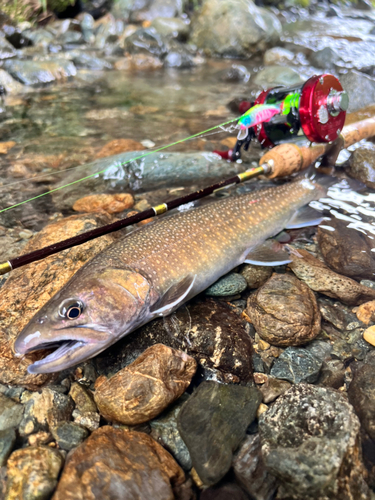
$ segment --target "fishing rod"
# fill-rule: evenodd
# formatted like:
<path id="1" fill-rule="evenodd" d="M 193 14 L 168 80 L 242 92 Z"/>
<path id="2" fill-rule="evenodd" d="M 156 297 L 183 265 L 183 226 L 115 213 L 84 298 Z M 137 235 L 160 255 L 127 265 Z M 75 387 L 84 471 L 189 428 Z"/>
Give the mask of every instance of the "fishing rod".
<path id="1" fill-rule="evenodd" d="M 276 145 L 261 158 L 259 166 L 241 173 L 235 176 L 171 201 L 150 208 L 140 213 L 46 247 L 12 259 L 0 264 L 0 275 L 8 273 L 12 270 L 101 236 L 118 230 L 141 221 L 164 213 L 174 208 L 209 195 L 221 188 L 243 182 L 263 174 L 270 178 L 280 177 L 290 175 L 306 168 L 323 155 L 323 164 L 333 165 L 341 149 L 349 146 L 365 138 L 375 135 L 375 117 L 368 118 L 351 124 L 342 129 L 346 114 L 344 109 L 338 110 L 340 101 L 347 108 L 347 100 L 341 86 L 333 91 L 318 94 L 314 94 L 318 84 L 327 83 L 321 77 L 313 77 L 314 86 L 310 81 L 309 87 L 311 100 L 315 95 L 315 100 L 311 105 L 310 120 L 313 124 L 317 119 L 321 126 L 328 124 L 330 119 L 326 120 L 322 118 L 323 114 L 322 107 L 326 107 L 327 113 L 332 113 L 332 118 L 340 117 L 340 124 L 336 121 L 330 123 L 331 136 L 327 133 L 322 144 L 318 144 L 308 147 L 300 147 L 292 143 L 284 143 Z M 274 115 L 252 126 L 247 122 L 245 127 L 251 137 L 251 127 L 263 127 L 267 121 L 271 127 L 280 125 L 280 121 L 273 124 Z M 296 93 L 294 88 L 293 98 L 288 101 L 294 114 L 297 107 L 292 109 L 297 103 Z M 209 131 L 237 120 L 237 118 L 207 130 Z M 167 145 L 157 149 L 159 151 L 171 146 Z M 279 107 L 281 111 L 286 109 L 285 104 Z M 297 134 L 295 127 L 290 134 Z M 141 156 L 146 156 L 156 151 L 152 151 Z M 328 142 L 327 137 L 332 138 L 332 142 Z M 187 138 L 172 144 L 178 144 Z M 332 124 L 337 128 L 333 131 Z M 246 112 L 240 119 L 245 118 Z M 321 131 L 328 130 L 320 127 Z M 285 121 L 281 124 L 285 127 Z M 203 132 L 194 136 L 200 136 Z M 315 113 L 317 108 L 319 113 Z M 303 85 L 300 90 L 303 91 Z"/>

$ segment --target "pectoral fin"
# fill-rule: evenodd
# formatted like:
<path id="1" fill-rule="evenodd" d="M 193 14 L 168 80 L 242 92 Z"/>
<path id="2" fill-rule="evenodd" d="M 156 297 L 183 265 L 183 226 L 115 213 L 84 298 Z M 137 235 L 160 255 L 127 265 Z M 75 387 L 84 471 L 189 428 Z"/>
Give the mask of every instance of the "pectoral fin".
<path id="1" fill-rule="evenodd" d="M 156 316 L 164 316 L 168 314 L 180 304 L 187 296 L 191 290 L 194 284 L 197 275 L 188 275 L 177 283 L 171 286 L 167 291 L 150 309 L 151 313 Z"/>
<path id="2" fill-rule="evenodd" d="M 294 229 L 318 225 L 323 219 L 321 213 L 307 205 L 298 210 L 286 226 L 286 229 Z"/>
<path id="3" fill-rule="evenodd" d="M 274 240 L 267 240 L 262 244 L 251 250 L 246 256 L 244 262 L 255 265 L 272 266 L 283 265 L 292 262 L 292 260 L 288 252 L 283 245 L 278 242 Z"/>

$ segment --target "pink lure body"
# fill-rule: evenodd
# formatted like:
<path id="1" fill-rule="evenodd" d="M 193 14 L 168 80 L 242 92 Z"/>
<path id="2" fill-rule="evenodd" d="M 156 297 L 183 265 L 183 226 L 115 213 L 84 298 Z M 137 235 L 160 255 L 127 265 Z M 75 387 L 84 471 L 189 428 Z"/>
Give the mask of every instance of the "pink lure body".
<path id="1" fill-rule="evenodd" d="M 272 117 L 281 112 L 281 107 L 278 105 L 266 105 L 260 104 L 254 106 L 247 111 L 241 118 L 238 123 L 239 123 L 241 129 L 244 130 L 257 125 L 261 123 L 270 121 Z"/>

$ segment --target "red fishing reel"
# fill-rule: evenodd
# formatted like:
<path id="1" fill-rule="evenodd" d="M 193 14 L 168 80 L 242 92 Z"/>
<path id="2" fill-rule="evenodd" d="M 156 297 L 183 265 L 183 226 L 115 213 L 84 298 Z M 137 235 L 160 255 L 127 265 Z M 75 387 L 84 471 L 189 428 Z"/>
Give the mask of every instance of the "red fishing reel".
<path id="1" fill-rule="evenodd" d="M 263 147 L 271 147 L 286 142 L 290 142 L 300 137 L 306 137 L 310 142 L 323 143 L 331 142 L 338 138 L 344 125 L 347 110 L 349 102 L 347 94 L 337 78 L 329 74 L 324 74 L 311 77 L 304 84 L 288 88 L 278 87 L 263 91 L 259 95 L 253 104 L 247 101 L 241 102 L 239 108 L 241 113 L 250 113 L 254 106 L 259 105 L 279 106 L 281 113 L 274 115 L 268 122 L 259 123 L 250 129 L 247 137 L 243 141 L 239 139 L 233 151 L 223 152 L 218 152 L 223 158 L 230 159 L 234 161 L 240 158 L 240 150 L 243 145 L 246 150 L 252 138 L 256 138 Z"/>

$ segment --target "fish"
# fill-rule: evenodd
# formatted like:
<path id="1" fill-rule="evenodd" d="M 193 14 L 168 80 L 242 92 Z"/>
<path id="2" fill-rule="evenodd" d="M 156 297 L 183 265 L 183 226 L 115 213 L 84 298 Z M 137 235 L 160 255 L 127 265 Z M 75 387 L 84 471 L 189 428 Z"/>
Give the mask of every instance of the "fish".
<path id="1" fill-rule="evenodd" d="M 270 121 L 276 114 L 280 114 L 282 110 L 282 105 L 272 104 L 257 104 L 249 109 L 240 119 L 238 122 L 240 129 L 237 139 L 242 140 L 246 138 L 248 133 L 248 129 L 257 125 L 261 123 Z"/>
<path id="2" fill-rule="evenodd" d="M 319 224 L 322 218 L 320 213 L 308 206 L 310 202 L 326 195 L 327 187 L 324 183 L 304 177 L 279 186 L 225 198 L 196 208 L 169 215 L 140 228 L 117 240 L 82 266 L 64 287 L 42 307 L 16 338 L 13 348 L 16 356 L 22 356 L 36 350 L 55 348 L 54 352 L 28 366 L 29 373 L 51 373 L 72 367 L 97 355 L 126 335 L 155 318 L 169 315 L 184 303 L 204 290 L 238 265 L 245 263 L 268 265 L 279 265 L 291 262 L 290 255 L 283 245 L 272 239 L 284 229 L 302 227 Z"/>

